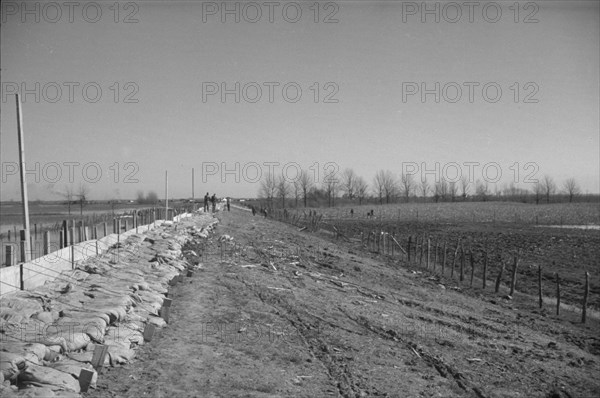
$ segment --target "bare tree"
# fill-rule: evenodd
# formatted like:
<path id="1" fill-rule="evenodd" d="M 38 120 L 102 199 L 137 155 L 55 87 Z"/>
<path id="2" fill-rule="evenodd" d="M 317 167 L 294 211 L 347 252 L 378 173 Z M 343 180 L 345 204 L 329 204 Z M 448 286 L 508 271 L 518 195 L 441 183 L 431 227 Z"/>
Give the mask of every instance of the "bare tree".
<path id="1" fill-rule="evenodd" d="M 539 182 L 536 182 L 533 188 L 534 198 L 536 204 L 539 204 L 541 197 L 544 191 L 544 187 L 542 183 L 538 181 Z"/>
<path id="2" fill-rule="evenodd" d="M 503 192 L 504 195 L 509 197 L 513 200 L 516 199 L 516 198 L 519 193 L 519 188 L 515 185 L 514 181 L 511 181 L 509 185 L 504 187 Z"/>
<path id="3" fill-rule="evenodd" d="M 275 177 L 269 171 L 265 176 L 261 182 L 259 196 L 267 200 L 268 207 L 272 207 L 273 203 L 273 198 L 275 197 L 276 189 L 277 189 Z"/>
<path id="4" fill-rule="evenodd" d="M 295 179 L 292 184 L 292 188 L 294 195 L 295 204 L 294 207 L 297 208 L 301 193 L 301 189 L 300 182 L 298 179 Z"/>
<path id="5" fill-rule="evenodd" d="M 412 174 L 408 174 L 402 173 L 400 179 L 400 185 L 401 191 L 407 203 L 409 202 L 409 198 L 415 188 L 415 183 Z"/>
<path id="6" fill-rule="evenodd" d="M 282 206 L 285 210 L 285 203 L 286 197 L 288 197 L 290 193 L 290 187 L 284 176 L 282 175 L 277 179 L 276 184 L 276 191 L 278 196 L 281 200 Z"/>
<path id="7" fill-rule="evenodd" d="M 544 191 L 546 198 L 546 202 L 550 204 L 550 196 L 555 193 L 556 189 L 556 185 L 552 177 L 548 175 L 545 175 L 542 182 Z"/>
<path id="8" fill-rule="evenodd" d="M 308 194 L 310 193 L 314 183 L 310 174 L 304 170 L 302 170 L 302 173 L 299 180 L 299 184 L 303 199 L 304 205 L 304 207 L 307 207 L 307 202 Z"/>
<path id="9" fill-rule="evenodd" d="M 470 183 L 467 176 L 463 176 L 460 181 L 461 187 L 461 195 L 463 199 L 463 201 L 465 201 L 468 195 L 469 191 Z"/>
<path id="10" fill-rule="evenodd" d="M 385 171 L 383 170 L 379 170 L 376 174 L 373 181 L 373 191 L 374 193 L 379 199 L 380 204 L 383 204 L 383 199 L 385 192 Z"/>
<path id="11" fill-rule="evenodd" d="M 136 194 L 136 201 L 138 204 L 142 204 L 145 203 L 145 198 L 144 193 L 142 190 L 138 190 Z"/>
<path id="12" fill-rule="evenodd" d="M 458 186 L 457 182 L 453 181 L 448 184 L 448 191 L 452 202 L 455 202 L 458 191 Z"/>
<path id="13" fill-rule="evenodd" d="M 82 215 L 84 206 L 87 202 L 87 198 L 89 195 L 89 189 L 86 184 L 80 183 L 76 196 L 77 196 L 80 207 L 80 215 Z"/>
<path id="14" fill-rule="evenodd" d="M 342 186 L 342 190 L 344 191 L 349 199 L 354 199 L 356 192 L 356 182 L 357 176 L 351 168 L 347 168 L 342 172 L 340 181 Z"/>
<path id="15" fill-rule="evenodd" d="M 150 191 L 146 196 L 146 203 L 150 204 L 154 204 L 158 203 L 158 196 L 156 192 L 152 191 Z"/>
<path id="16" fill-rule="evenodd" d="M 574 197 L 580 194 L 581 192 L 580 188 L 578 184 L 575 179 L 576 178 L 571 177 L 566 180 L 563 185 L 564 191 L 568 196 L 569 198 L 569 203 L 572 203 Z"/>
<path id="17" fill-rule="evenodd" d="M 361 205 L 363 200 L 364 200 L 368 191 L 368 185 L 365 180 L 361 177 L 357 177 L 355 183 L 355 188 L 356 194 L 359 200 L 359 205 Z"/>
<path id="18" fill-rule="evenodd" d="M 335 199 L 337 195 L 337 187 L 340 181 L 332 174 L 325 176 L 322 184 L 328 200 L 328 207 L 335 207 Z"/>
<path id="19" fill-rule="evenodd" d="M 394 174 L 390 171 L 386 169 L 385 176 L 385 180 L 384 188 L 386 199 L 386 203 L 390 203 L 397 195 L 398 189 L 398 183 L 396 178 Z"/>
<path id="20" fill-rule="evenodd" d="M 71 212 L 71 205 L 73 201 L 75 194 L 75 193 L 74 189 L 72 185 L 65 185 L 65 187 L 63 191 L 59 193 L 62 196 L 66 199 L 68 207 L 68 213 L 70 216 Z"/>
<path id="21" fill-rule="evenodd" d="M 426 202 L 426 199 L 428 194 L 430 190 L 429 184 L 426 177 L 421 179 L 420 190 L 420 192 L 423 198 L 423 201 Z"/>
<path id="22" fill-rule="evenodd" d="M 448 194 L 448 185 L 447 181 L 443 178 L 441 178 L 440 181 L 436 182 L 434 186 L 434 199 L 436 203 L 440 200 L 445 201 Z"/>
<path id="23" fill-rule="evenodd" d="M 489 186 L 487 181 L 476 180 L 476 195 L 479 196 L 482 201 L 487 201 L 489 192 Z"/>

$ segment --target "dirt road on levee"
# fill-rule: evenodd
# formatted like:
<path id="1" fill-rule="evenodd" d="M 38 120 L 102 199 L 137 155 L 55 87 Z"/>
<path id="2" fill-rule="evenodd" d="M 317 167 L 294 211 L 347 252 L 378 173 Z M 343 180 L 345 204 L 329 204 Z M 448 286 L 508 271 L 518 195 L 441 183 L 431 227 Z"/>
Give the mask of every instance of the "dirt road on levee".
<path id="1" fill-rule="evenodd" d="M 535 301 L 517 295 L 511 301 L 502 297 L 506 294 L 483 293 L 447 279 L 442 280 L 412 265 L 369 253 L 358 244 L 308 232 L 237 209 L 216 215 L 221 221 L 208 239 L 193 240 L 186 248 L 189 261 L 203 265 L 191 277 L 171 288 L 170 296 L 173 300 L 168 327 L 158 331 L 151 342 L 141 347 L 133 361 L 121 368 L 106 369 L 99 378 L 97 389 L 83 395 L 93 397 L 359 397 L 594 397 L 600 392 L 600 349 L 597 320 L 593 319 L 584 326 L 578 323 L 577 315 L 555 318 L 551 308 L 539 311 L 531 305 Z"/>

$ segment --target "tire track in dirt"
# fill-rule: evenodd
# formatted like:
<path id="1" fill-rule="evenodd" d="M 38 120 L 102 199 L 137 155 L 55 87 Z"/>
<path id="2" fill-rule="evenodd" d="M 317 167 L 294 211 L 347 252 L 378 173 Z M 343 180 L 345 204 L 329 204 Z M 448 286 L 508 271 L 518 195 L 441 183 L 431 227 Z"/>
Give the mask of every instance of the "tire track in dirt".
<path id="1" fill-rule="evenodd" d="M 485 398 L 486 396 L 478 386 L 474 386 L 458 371 L 440 358 L 430 354 L 416 344 L 405 339 L 395 331 L 391 329 L 385 330 L 380 326 L 374 326 L 367 319 L 359 317 L 353 317 L 341 308 L 338 309 L 350 319 L 367 330 L 385 339 L 401 343 L 414 352 L 428 364 L 434 367 L 442 377 L 447 378 L 449 374 L 462 390 L 467 391 L 470 389 L 477 394 L 478 397 Z"/>
<path id="2" fill-rule="evenodd" d="M 263 291 L 257 290 L 252 286 L 248 286 L 253 290 L 255 295 L 263 302 L 280 311 L 284 311 L 283 315 L 298 332 L 312 357 L 318 360 L 326 371 L 329 377 L 336 385 L 339 393 L 342 397 L 347 398 L 364 397 L 363 391 L 374 389 L 363 385 L 354 381 L 351 373 L 347 367 L 338 365 L 329 353 L 330 349 L 324 338 L 319 338 L 319 333 L 316 334 L 311 332 L 315 327 L 315 323 L 304 319 L 311 316 L 318 321 L 324 321 L 321 317 L 311 315 L 304 311 L 302 314 L 287 302 L 283 303 L 279 297 L 271 294 L 267 294 Z M 340 326 L 331 322 L 325 321 L 336 328 L 340 328 Z M 341 328 L 352 333 L 358 333 L 345 328 Z"/>

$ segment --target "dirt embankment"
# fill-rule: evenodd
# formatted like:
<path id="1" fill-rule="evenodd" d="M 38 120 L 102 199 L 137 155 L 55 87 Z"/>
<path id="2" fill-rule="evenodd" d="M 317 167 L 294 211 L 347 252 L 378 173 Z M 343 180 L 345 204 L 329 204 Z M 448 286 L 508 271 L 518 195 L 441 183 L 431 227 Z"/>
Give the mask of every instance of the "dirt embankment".
<path id="1" fill-rule="evenodd" d="M 593 319 L 584 326 L 577 323 L 577 315 L 561 314 L 560 319 L 531 307 L 533 301 L 518 294 L 510 301 L 499 295 L 477 291 L 459 291 L 456 285 L 422 273 L 405 264 L 389 263 L 384 259 L 317 235 L 298 231 L 293 227 L 235 210 L 217 215 L 221 220 L 216 233 L 207 239 L 194 240 L 186 247 L 188 260 L 202 263 L 202 269 L 172 289 L 169 295 L 173 300 L 169 326 L 159 331 L 151 343 L 143 346 L 134 360 L 121 368 L 109 368 L 99 377 L 98 388 L 84 396 L 98 398 L 121 396 L 180 397 L 417 397 L 421 396 L 458 397 L 593 397 L 600 393 L 600 343 L 597 320 Z"/>

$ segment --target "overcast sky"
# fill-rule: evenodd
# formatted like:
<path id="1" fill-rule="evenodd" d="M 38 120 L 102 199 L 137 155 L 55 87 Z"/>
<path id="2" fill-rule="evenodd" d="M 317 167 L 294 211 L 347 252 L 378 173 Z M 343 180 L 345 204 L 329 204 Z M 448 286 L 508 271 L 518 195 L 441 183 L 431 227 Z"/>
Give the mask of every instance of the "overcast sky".
<path id="1" fill-rule="evenodd" d="M 170 197 L 191 197 L 191 169 L 195 168 L 195 197 L 211 192 L 219 196 L 252 197 L 258 193 L 257 174 L 272 170 L 293 179 L 297 165 L 322 180 L 324 170 L 351 168 L 370 183 L 377 169 L 388 169 L 399 175 L 403 167 L 420 178 L 426 168 L 431 182 L 437 162 L 440 176 L 454 178 L 459 164 L 463 175 L 494 182 L 501 171 L 498 188 L 511 181 L 528 188 L 527 181 L 549 174 L 560 184 L 568 177 L 575 177 L 585 192 L 600 192 L 599 66 L 600 14 L 598 1 L 556 1 L 479 3 L 471 9 L 430 2 L 426 4 L 440 15 L 423 13 L 421 2 L 365 1 L 320 2 L 318 10 L 313 1 L 267 3 L 144 1 L 115 4 L 113 0 L 106 2 L 68 4 L 27 1 L 2 2 L 1 49 L 2 108 L 1 113 L 2 200 L 19 197 L 18 175 L 14 173 L 18 155 L 14 91 L 21 92 L 30 196 L 34 199 L 59 199 L 51 192 L 64 190 L 73 171 L 73 184 L 86 180 L 93 199 L 133 198 L 139 190 L 164 195 L 164 173 L 168 169 Z"/>

